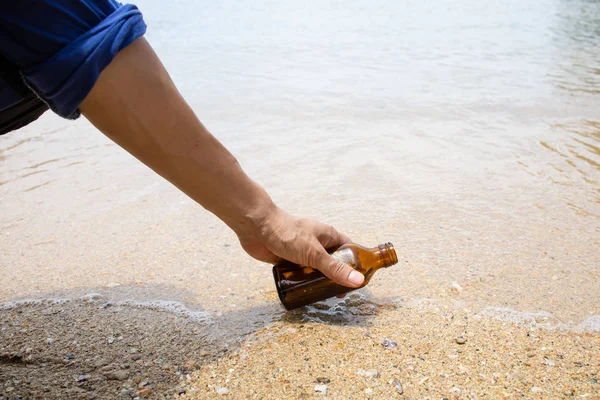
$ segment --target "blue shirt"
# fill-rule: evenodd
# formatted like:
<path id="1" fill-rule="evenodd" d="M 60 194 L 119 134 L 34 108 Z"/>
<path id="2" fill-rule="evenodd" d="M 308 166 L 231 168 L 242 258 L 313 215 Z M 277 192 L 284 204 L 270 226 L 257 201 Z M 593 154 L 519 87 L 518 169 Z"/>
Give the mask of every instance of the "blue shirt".
<path id="1" fill-rule="evenodd" d="M 0 6 L 0 55 L 8 62 L 11 74 L 6 73 L 5 66 L 0 77 L 0 113 L 23 100 L 24 96 L 10 82 L 8 75 L 20 76 L 26 87 L 33 92 L 52 110 L 64 118 L 74 119 L 79 116 L 78 107 L 91 90 L 103 69 L 110 63 L 117 53 L 145 33 L 146 27 L 141 13 L 136 6 L 129 4 L 123 5 L 114 0 L 3 0 Z"/>

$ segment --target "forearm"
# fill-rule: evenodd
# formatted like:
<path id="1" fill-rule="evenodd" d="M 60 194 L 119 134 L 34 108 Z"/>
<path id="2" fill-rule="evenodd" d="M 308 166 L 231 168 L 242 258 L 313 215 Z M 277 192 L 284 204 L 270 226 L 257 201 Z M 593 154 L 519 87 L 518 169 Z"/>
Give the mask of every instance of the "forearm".
<path id="1" fill-rule="evenodd" d="M 274 206 L 266 192 L 246 175 L 234 157 L 219 141 L 206 130 L 177 90 L 160 61 L 144 39 L 139 39 L 120 53 L 102 73 L 94 88 L 80 107 L 83 114 L 98 128 L 114 141 L 225 222 L 239 234 L 245 227 L 257 225 L 253 221 L 268 214 L 268 209 Z"/>
<path id="2" fill-rule="evenodd" d="M 245 174 L 234 157 L 207 131 L 181 96 L 148 43 L 142 38 L 123 49 L 104 71 L 80 107 L 81 112 L 103 133 L 229 225 L 236 233 L 244 250 L 256 259 L 267 262 L 276 262 L 283 258 L 299 264 L 313 266 L 339 284 L 354 287 L 361 286 L 365 278 L 342 261 L 332 258 L 325 249 L 335 247 L 351 240 L 331 227 L 315 221 L 293 217 L 276 207 L 265 191 Z"/>

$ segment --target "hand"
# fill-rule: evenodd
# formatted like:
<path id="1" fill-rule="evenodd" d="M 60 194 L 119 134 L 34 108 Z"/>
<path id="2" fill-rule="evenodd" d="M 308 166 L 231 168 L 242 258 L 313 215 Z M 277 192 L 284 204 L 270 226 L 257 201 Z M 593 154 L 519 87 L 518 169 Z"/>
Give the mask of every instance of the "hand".
<path id="1" fill-rule="evenodd" d="M 235 158 L 202 124 L 178 91 L 157 56 L 144 38 L 139 38 L 120 52 L 102 73 L 93 88 L 80 107 L 83 114 L 106 135 L 219 218 L 236 232 L 244 249 L 254 258 L 273 263 L 283 259 L 316 268 L 338 284 L 351 287 L 360 287 L 365 278 L 349 266 L 331 257 L 325 249 L 341 245 L 350 240 L 333 228 L 316 221 L 295 218 L 275 206 L 265 190 L 247 176 Z"/>
<path id="2" fill-rule="evenodd" d="M 248 233 L 238 233 L 238 237 L 243 248 L 249 255 L 258 260 L 275 264 L 283 259 L 299 264 L 316 268 L 333 281 L 344 286 L 356 288 L 361 286 L 364 281 L 364 276 L 346 264 L 330 256 L 327 252 L 326 248 L 334 248 L 351 241 L 348 237 L 340 233 L 332 227 L 314 220 L 297 218 L 274 206 L 257 226 Z"/>

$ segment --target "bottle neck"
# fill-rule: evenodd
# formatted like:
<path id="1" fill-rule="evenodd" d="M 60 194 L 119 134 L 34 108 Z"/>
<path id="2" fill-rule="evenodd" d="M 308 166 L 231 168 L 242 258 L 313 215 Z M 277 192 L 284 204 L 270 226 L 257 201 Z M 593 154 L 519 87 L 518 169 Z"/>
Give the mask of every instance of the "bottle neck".
<path id="1" fill-rule="evenodd" d="M 381 267 L 388 267 L 393 265 L 397 263 L 398 261 L 397 257 L 396 252 L 392 243 L 389 242 L 384 244 L 379 245 L 378 247 L 374 249 L 374 253 L 380 257 L 381 263 Z"/>

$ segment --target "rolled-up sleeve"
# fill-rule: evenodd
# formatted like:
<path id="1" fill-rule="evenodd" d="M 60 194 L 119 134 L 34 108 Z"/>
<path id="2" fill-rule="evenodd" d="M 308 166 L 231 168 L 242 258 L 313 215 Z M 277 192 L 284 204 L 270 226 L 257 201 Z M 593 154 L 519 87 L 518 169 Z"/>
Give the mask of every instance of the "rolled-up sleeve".
<path id="1" fill-rule="evenodd" d="M 113 0 L 48 0 L 38 1 L 20 0 L 12 2 L 4 2 L 0 7 L 0 52 L 13 64 L 17 67 L 27 86 L 33 91 L 55 112 L 62 117 L 74 119 L 79 116 L 78 107 L 90 92 L 102 71 L 121 50 L 145 33 L 146 26 L 141 13 L 136 6 L 129 4 L 123 5 Z"/>

